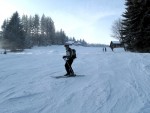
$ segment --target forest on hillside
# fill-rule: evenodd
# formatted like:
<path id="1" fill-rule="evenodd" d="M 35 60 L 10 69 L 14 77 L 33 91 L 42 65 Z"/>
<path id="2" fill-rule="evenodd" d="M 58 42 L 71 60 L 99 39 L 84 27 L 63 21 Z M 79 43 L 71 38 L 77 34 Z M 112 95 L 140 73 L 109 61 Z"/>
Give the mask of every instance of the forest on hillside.
<path id="1" fill-rule="evenodd" d="M 63 45 L 65 42 L 70 41 L 75 42 L 73 43 L 79 44 L 84 46 L 88 45 L 86 41 L 81 39 L 79 40 L 77 40 L 73 37 L 68 37 L 62 29 L 59 30 L 61 31 L 56 31 L 55 28 L 54 22 L 51 18 L 46 16 L 43 14 L 41 18 L 40 17 L 38 14 L 33 15 L 35 16 L 30 16 L 24 15 L 21 17 L 20 17 L 18 12 L 17 11 L 10 17 L 12 18 L 4 20 L 3 24 L 1 27 L 2 29 L 1 36 L 0 40 L 2 48 L 7 49 L 9 49 L 13 51 L 18 50 L 16 49 L 22 50 L 26 48 L 31 48 L 34 46 L 40 46 L 59 45 Z"/>

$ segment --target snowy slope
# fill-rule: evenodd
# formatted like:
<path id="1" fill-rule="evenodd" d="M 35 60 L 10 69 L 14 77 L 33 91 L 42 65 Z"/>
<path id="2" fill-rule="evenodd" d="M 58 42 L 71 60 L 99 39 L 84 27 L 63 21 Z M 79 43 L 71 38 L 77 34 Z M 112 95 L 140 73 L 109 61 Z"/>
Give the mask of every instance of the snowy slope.
<path id="1" fill-rule="evenodd" d="M 107 47 L 107 52 L 103 52 L 102 48 L 82 47 L 71 47 L 76 49 L 77 53 L 77 58 L 73 64 L 73 68 L 75 73 L 80 76 L 75 77 L 55 79 L 54 76 L 59 76 L 65 74 L 64 63 L 66 62 L 61 58 L 65 53 L 65 48 L 62 46 L 52 46 L 48 47 L 36 47 L 30 50 L 26 50 L 22 53 L 8 53 L 7 55 L 1 54 L 0 55 L 0 113 L 150 113 L 150 54 L 144 53 L 144 54 L 125 52 L 121 49 L 117 49 L 113 52 Z"/>

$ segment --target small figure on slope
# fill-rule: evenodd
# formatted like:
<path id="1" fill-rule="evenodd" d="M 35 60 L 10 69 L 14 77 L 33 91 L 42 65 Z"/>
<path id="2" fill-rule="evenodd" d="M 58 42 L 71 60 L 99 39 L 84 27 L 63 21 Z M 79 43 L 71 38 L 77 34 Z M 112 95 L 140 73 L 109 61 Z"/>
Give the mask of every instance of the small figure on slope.
<path id="1" fill-rule="evenodd" d="M 65 66 L 66 71 L 67 73 L 63 76 L 75 76 L 74 72 L 71 65 L 72 65 L 73 62 L 76 57 L 76 51 L 75 50 L 70 48 L 69 45 L 70 44 L 65 44 L 64 46 L 66 49 L 66 54 L 67 55 L 63 56 L 63 59 L 66 61 Z"/>

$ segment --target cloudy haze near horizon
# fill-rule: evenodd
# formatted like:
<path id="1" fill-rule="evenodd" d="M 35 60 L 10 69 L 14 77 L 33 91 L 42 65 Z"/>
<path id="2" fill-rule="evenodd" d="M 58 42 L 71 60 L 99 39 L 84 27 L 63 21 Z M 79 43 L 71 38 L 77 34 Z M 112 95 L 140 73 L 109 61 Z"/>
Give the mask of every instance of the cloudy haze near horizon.
<path id="1" fill-rule="evenodd" d="M 65 31 L 66 35 L 70 37 L 74 37 L 77 39 L 83 39 L 89 43 L 94 43 L 109 44 L 111 40 L 116 40 L 111 37 L 112 30 L 111 32 L 111 29 L 112 25 L 115 20 L 121 17 L 125 9 L 124 2 L 126 1 L 122 0 L 113 0 L 109 1 L 103 0 L 12 0 L 0 0 L 1 5 L 0 6 L 0 16 L 1 14 L 0 22 L 0 26 L 2 25 L 4 20 L 11 17 L 14 12 L 18 11 L 20 17 L 24 14 L 33 16 L 37 14 L 41 17 L 43 13 L 46 17 L 51 17 L 54 22 L 56 31 L 61 29 Z"/>

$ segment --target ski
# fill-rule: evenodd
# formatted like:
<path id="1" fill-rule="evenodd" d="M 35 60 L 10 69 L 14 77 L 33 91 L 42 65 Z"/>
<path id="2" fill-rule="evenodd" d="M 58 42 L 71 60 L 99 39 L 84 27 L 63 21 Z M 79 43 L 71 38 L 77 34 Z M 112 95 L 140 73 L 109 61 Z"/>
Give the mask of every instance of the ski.
<path id="1" fill-rule="evenodd" d="M 77 75 L 66 76 L 62 75 L 64 76 L 56 76 L 53 78 L 66 78 L 75 77 Z"/>
<path id="2" fill-rule="evenodd" d="M 84 77 L 86 75 L 78 75 L 66 76 L 62 75 L 60 76 L 52 76 L 50 77 L 58 79 L 61 78 L 67 78 L 80 77 Z"/>

